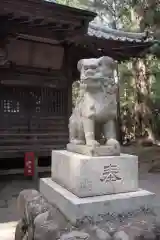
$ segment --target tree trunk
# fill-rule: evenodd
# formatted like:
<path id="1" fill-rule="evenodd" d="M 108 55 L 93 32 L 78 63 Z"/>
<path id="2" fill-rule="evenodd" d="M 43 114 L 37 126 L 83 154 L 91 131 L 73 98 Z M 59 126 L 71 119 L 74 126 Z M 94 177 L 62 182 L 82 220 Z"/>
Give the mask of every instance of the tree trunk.
<path id="1" fill-rule="evenodd" d="M 155 139 L 153 131 L 153 125 L 151 107 L 151 85 L 149 72 L 146 71 L 149 67 L 146 59 L 136 59 L 133 63 L 133 73 L 135 78 L 136 96 L 135 108 L 136 128 L 136 138 L 142 138 L 143 142 L 154 143 Z"/>

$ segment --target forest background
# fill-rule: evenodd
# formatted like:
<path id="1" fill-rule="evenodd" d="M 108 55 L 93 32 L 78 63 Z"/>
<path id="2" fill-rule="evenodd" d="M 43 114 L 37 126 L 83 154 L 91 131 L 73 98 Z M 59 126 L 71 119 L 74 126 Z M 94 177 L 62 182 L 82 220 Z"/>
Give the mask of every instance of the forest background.
<path id="1" fill-rule="evenodd" d="M 95 21 L 108 27 L 125 31 L 140 32 L 145 32 L 154 39 L 155 43 L 149 53 L 142 58 L 131 59 L 128 61 L 122 62 L 118 64 L 118 76 L 120 112 L 118 121 L 118 125 L 120 130 L 120 137 L 123 144 L 139 143 L 146 144 L 155 144 L 159 142 L 160 138 L 160 0 L 55 0 L 58 3 L 78 8 L 90 10 L 97 12 L 98 16 Z M 75 103 L 79 90 L 79 81 L 76 81 L 73 86 L 73 103 Z"/>

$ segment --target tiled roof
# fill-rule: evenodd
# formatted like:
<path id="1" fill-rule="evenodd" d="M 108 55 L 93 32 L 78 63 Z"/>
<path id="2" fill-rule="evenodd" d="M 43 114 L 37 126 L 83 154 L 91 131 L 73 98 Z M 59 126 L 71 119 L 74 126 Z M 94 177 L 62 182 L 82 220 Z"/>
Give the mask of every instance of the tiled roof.
<path id="1" fill-rule="evenodd" d="M 127 32 L 119 30 L 112 29 L 108 27 L 101 24 L 97 24 L 92 22 L 89 24 L 88 33 L 89 36 L 94 36 L 98 38 L 101 38 L 115 40 L 123 41 L 138 42 L 147 42 L 151 41 L 151 38 L 147 38 L 146 33 L 139 33 Z"/>

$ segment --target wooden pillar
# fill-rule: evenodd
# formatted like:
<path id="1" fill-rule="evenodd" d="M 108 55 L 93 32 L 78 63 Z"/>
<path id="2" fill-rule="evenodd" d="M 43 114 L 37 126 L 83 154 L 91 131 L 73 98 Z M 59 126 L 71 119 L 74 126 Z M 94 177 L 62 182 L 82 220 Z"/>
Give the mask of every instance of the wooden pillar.
<path id="1" fill-rule="evenodd" d="M 64 48 L 64 54 L 63 65 L 63 69 L 67 82 L 67 86 L 66 90 L 67 94 L 66 99 L 67 97 L 66 102 L 66 103 L 65 107 L 67 108 L 65 112 L 66 112 L 66 117 L 65 115 L 66 122 L 65 120 L 66 124 L 66 129 L 68 129 L 69 119 L 70 115 L 71 117 L 72 109 L 72 78 L 73 80 L 72 71 L 72 56 L 70 47 L 67 45 L 65 45 Z"/>
<path id="2" fill-rule="evenodd" d="M 64 54 L 63 67 L 65 74 L 65 75 L 67 79 L 67 114 L 68 120 L 72 112 L 72 84 L 73 80 L 72 71 L 72 59 L 71 48 L 70 50 L 69 46 L 65 46 L 64 49 Z"/>

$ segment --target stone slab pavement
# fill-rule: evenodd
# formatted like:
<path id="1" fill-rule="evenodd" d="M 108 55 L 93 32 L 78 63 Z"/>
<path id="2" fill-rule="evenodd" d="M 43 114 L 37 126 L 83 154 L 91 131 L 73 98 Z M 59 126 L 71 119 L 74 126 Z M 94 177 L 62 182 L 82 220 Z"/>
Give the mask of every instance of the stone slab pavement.
<path id="1" fill-rule="evenodd" d="M 0 240 L 14 240 L 14 235 L 15 227 L 19 218 L 17 210 L 16 201 L 18 195 L 21 190 L 29 188 L 33 188 L 37 189 L 38 188 L 38 184 L 31 180 L 27 180 L 22 177 L 19 179 L 15 179 L 11 176 L 6 179 L 0 179 Z M 140 187 L 156 193 L 157 212 L 159 212 L 159 217 L 160 215 L 160 173 L 153 174 L 143 173 L 144 174 L 140 174 L 140 182 L 139 180 Z"/>

